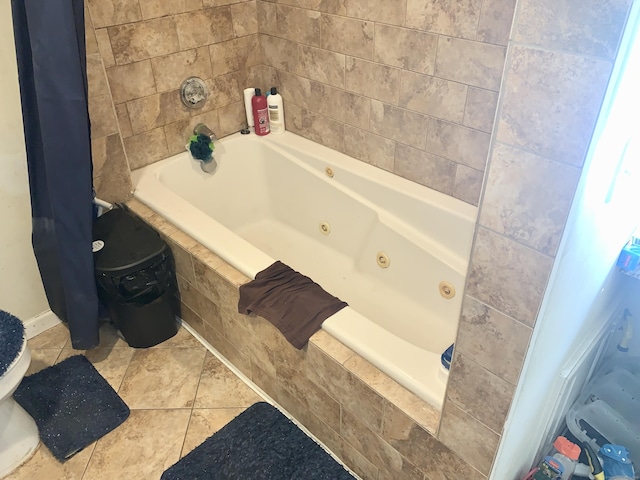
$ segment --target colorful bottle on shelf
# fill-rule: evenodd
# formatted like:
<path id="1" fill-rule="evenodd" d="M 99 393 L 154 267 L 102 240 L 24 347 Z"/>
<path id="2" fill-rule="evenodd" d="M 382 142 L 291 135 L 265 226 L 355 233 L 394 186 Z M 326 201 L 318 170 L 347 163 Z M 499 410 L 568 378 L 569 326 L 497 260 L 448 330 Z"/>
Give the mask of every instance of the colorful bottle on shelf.
<path id="1" fill-rule="evenodd" d="M 563 472 L 560 480 L 568 480 L 572 478 L 581 451 L 580 447 L 561 435 L 553 442 L 554 451 L 552 456 L 563 465 Z"/>
<path id="2" fill-rule="evenodd" d="M 559 480 L 564 473 L 564 467 L 558 460 L 551 456 L 546 456 L 543 460 L 538 468 L 531 472 L 534 473 L 533 480 Z M 532 478 L 529 474 L 525 480 Z"/>
<path id="3" fill-rule="evenodd" d="M 251 100 L 255 132 L 257 135 L 262 136 L 269 134 L 270 130 L 268 112 L 267 100 L 262 94 L 261 89 L 255 88 L 255 94 Z"/>

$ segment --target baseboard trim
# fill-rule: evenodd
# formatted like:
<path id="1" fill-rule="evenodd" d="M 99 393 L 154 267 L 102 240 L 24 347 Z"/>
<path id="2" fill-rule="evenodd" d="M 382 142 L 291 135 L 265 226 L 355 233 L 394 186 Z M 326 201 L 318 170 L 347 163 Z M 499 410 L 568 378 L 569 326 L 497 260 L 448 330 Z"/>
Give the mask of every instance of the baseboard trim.
<path id="1" fill-rule="evenodd" d="M 182 327 L 186 330 L 194 337 L 212 354 L 237 376 L 250 388 L 254 391 L 266 402 L 275 407 L 304 432 L 308 436 L 311 438 L 333 458 L 347 470 L 351 473 L 355 480 L 363 480 L 357 474 L 344 464 L 344 462 L 331 450 L 285 409 L 234 365 L 206 340 L 192 327 L 185 321 L 178 317 L 176 317 Z"/>
<path id="2" fill-rule="evenodd" d="M 59 324 L 61 321 L 53 312 L 49 310 L 33 317 L 24 322 L 27 339 L 30 339 Z"/>

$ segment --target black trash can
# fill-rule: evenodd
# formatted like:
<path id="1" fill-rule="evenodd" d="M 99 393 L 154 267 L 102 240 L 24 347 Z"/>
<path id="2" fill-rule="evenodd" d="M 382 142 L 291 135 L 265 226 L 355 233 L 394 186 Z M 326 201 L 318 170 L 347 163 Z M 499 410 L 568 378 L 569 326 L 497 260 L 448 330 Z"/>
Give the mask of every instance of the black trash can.
<path id="1" fill-rule="evenodd" d="M 94 250 L 94 264 L 98 294 L 101 302 L 108 309 L 111 319 L 126 341 L 131 347 L 144 348 L 156 345 L 174 336 L 179 330 L 175 315 L 179 315 L 179 302 L 176 298 L 177 288 L 174 262 L 170 248 L 157 232 L 147 225 L 140 219 L 124 209 L 116 208 L 95 219 L 93 228 Z"/>

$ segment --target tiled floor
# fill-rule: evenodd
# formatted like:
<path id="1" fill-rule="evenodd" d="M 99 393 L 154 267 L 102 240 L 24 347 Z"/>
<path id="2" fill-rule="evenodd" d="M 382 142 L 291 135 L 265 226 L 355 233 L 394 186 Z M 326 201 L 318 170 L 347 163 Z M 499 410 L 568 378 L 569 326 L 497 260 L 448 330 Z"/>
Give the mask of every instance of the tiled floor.
<path id="1" fill-rule="evenodd" d="M 165 470 L 252 404 L 263 399 L 238 378 L 187 331 L 182 328 L 175 337 L 155 347 L 147 349 L 133 349 L 117 336 L 112 327 L 106 325 L 101 328 L 101 343 L 98 348 L 85 352 L 74 351 L 70 345 L 68 329 L 61 324 L 28 341 L 32 356 L 29 374 L 56 363 L 74 354 L 84 353 L 131 409 L 131 414 L 125 423 L 79 453 L 63 464 L 59 463 L 42 444 L 30 460 L 6 478 L 11 480 L 36 479 L 59 480 L 108 480 L 128 478 L 158 480 Z"/>

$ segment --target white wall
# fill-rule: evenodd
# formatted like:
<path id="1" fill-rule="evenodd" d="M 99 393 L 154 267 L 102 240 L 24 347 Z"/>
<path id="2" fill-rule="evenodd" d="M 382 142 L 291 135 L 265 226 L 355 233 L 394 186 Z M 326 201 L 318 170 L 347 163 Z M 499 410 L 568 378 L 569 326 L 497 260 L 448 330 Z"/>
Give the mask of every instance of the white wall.
<path id="1" fill-rule="evenodd" d="M 0 308 L 26 320 L 49 309 L 31 246 L 31 221 L 29 191 L 19 91 L 10 4 L 9 0 L 1 0 L 0 5 L 0 223 Z"/>

